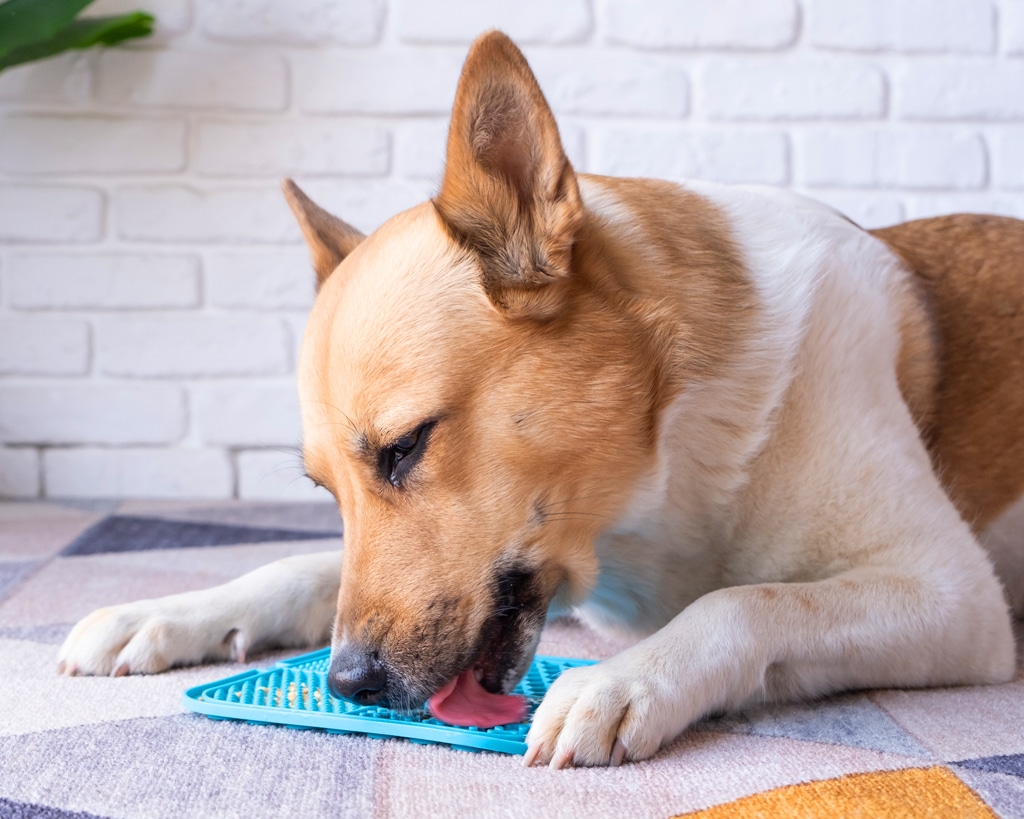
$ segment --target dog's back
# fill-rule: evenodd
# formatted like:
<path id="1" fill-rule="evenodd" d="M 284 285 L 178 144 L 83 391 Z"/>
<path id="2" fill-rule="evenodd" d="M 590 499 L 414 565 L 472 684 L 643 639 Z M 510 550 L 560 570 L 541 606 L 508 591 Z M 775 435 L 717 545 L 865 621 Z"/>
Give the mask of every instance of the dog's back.
<path id="1" fill-rule="evenodd" d="M 919 288 L 904 325 L 904 354 L 901 361 L 901 385 L 946 490 L 965 519 L 979 534 L 1024 493 L 1024 221 L 996 216 L 960 214 L 908 222 L 871 232 L 893 250 L 915 274 Z"/>

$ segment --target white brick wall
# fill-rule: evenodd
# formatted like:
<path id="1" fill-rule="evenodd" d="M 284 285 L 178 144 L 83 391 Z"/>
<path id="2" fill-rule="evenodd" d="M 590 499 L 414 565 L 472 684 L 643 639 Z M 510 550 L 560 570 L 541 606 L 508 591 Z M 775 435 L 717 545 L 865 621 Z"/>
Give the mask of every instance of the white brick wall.
<path id="1" fill-rule="evenodd" d="M 184 170 L 186 162 L 186 122 L 181 119 L 138 119 L 117 117 L 30 115 L 0 116 L 0 129 L 3 133 L 4 149 L 0 156 L 0 171 L 16 174 L 107 174 L 157 172 L 174 172 Z"/>
<path id="2" fill-rule="evenodd" d="M 981 189 L 987 182 L 986 146 L 978 134 L 962 130 L 951 131 L 935 128 L 920 130 L 892 130 L 831 128 L 809 129 L 798 137 L 799 148 L 803 158 L 801 183 L 821 187 L 937 189 Z"/>
<path id="3" fill-rule="evenodd" d="M 885 74 L 879 67 L 861 61 L 797 56 L 791 59 L 769 58 L 718 58 L 710 60 L 703 68 L 700 106 L 710 120 L 753 120 L 808 121 L 870 119 L 883 118 L 886 109 Z"/>
<path id="4" fill-rule="evenodd" d="M 108 383 L 79 379 L 71 382 L 38 384 L 24 383 L 4 385 L 2 411 L 0 415 L 0 441 L 11 444 L 74 445 L 86 443 L 117 445 L 156 444 L 176 444 L 182 441 L 187 425 L 185 395 L 179 387 L 140 384 Z"/>
<path id="5" fill-rule="evenodd" d="M 996 43 L 995 5 L 987 0 L 859 0 L 811 0 L 808 5 L 807 25 L 809 43 L 814 46 L 839 50 L 866 51 L 894 51 L 908 53 L 966 53 L 991 54 Z"/>
<path id="6" fill-rule="evenodd" d="M 1002 39 L 1006 53 L 1013 55 L 1024 55 L 1024 0 L 1004 0 L 1000 12 Z"/>
<path id="7" fill-rule="evenodd" d="M 198 2 L 198 29 L 211 39 L 255 43 L 302 45 L 338 44 L 353 45 L 371 45 L 379 36 L 385 9 L 384 0 L 345 0 L 341 2 L 325 2 L 321 0 L 289 0 L 286 13 L 282 13 L 279 0 L 219 0 L 219 2 Z"/>
<path id="8" fill-rule="evenodd" d="M 35 498 L 39 496 L 41 488 L 40 453 L 36 448 L 18 448 L 9 447 L 0 449 L 0 498 Z"/>
<path id="9" fill-rule="evenodd" d="M 798 35 L 799 4 L 794 0 L 715 0 L 655 0 L 646 4 L 638 14 L 638 4 L 632 0 L 605 0 L 602 8 L 608 35 L 608 41 L 646 49 L 674 49 L 769 50 L 781 49 L 794 43 Z"/>
<path id="10" fill-rule="evenodd" d="M 469 42 L 483 30 L 499 27 L 522 44 L 543 43 L 577 43 L 587 40 L 592 28 L 592 12 L 588 0 L 518 0 L 514 2 L 481 2 L 477 0 L 394 0 L 394 26 L 398 39 L 408 43 L 461 44 Z"/>
<path id="11" fill-rule="evenodd" d="M 138 497 L 161 498 L 176 497 L 221 498 L 231 496 L 233 489 L 233 473 L 228 455 L 223 450 L 184 448 L 174 449 L 160 448 L 111 449 L 83 448 L 46 450 L 43 454 L 43 490 L 47 496 L 76 498 L 89 497 Z"/>
<path id="12" fill-rule="evenodd" d="M 93 56 L 96 60 L 96 94 L 99 102 L 120 108 L 146 109 L 151 108 L 280 111 L 285 108 L 288 96 L 286 63 L 279 55 L 248 48 L 234 53 L 213 53 L 206 51 L 192 51 L 113 49 Z"/>
<path id="13" fill-rule="evenodd" d="M 583 171 L 791 186 L 821 198 L 869 227 L 958 209 L 1024 216 L 1024 0 L 291 0 L 97 0 L 92 14 L 147 8 L 160 19 L 154 39 L 102 52 L 78 53 L 0 73 L 0 496 L 324 497 L 301 476 L 294 363 L 314 289 L 306 253 L 278 190 L 278 177 L 294 175 L 313 197 L 364 231 L 431 194 L 440 179 L 447 118 L 465 48 L 482 29 L 501 26 L 521 42 L 555 108 L 570 158 Z"/>
<path id="14" fill-rule="evenodd" d="M 51 310 L 149 308 L 197 308 L 201 305 L 200 276 L 200 260 L 196 255 L 155 253 L 42 251 L 33 253 L 15 252 L 9 256 L 7 282 L 9 307 L 19 310 Z"/>
<path id="15" fill-rule="evenodd" d="M 81 187 L 0 183 L 0 241 L 6 244 L 58 242 L 63 243 L 91 243 L 99 241 L 103 235 L 105 198 L 102 191 Z"/>
<path id="16" fill-rule="evenodd" d="M 86 375 L 89 368 L 89 325 L 84 321 L 47 318 L 6 318 L 0 325 L 0 375 L 53 375 L 76 376 Z"/>

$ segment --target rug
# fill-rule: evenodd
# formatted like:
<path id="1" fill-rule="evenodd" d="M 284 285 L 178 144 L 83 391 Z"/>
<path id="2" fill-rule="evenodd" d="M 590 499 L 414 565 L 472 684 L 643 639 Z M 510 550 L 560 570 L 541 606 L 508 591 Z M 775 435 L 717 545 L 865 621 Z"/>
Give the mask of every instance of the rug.
<path id="1" fill-rule="evenodd" d="M 1024 673 L 1004 686 L 914 691 L 890 690 L 848 694 L 813 703 L 756 709 L 700 723 L 651 760 L 614 769 L 565 770 L 525 769 L 518 757 L 460 752 L 449 748 L 208 719 L 181 709 L 181 693 L 187 687 L 252 668 L 264 668 L 291 652 L 262 654 L 243 664 L 219 663 L 146 677 L 66 678 L 56 675 L 56 650 L 74 622 L 98 606 L 206 587 L 286 555 L 340 548 L 341 526 L 334 508 L 318 504 L 134 502 L 0 503 L 0 816 L 31 817 L 523 817 L 703 817 L 725 819 L 792 817 L 1024 817 Z M 540 653 L 601 659 L 621 648 L 570 620 L 547 627 Z"/>

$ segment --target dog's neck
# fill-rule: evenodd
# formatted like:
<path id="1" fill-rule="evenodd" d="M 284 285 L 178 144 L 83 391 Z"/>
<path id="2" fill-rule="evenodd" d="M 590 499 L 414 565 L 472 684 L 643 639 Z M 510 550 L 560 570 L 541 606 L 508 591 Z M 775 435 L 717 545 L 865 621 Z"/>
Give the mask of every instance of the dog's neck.
<path id="1" fill-rule="evenodd" d="M 742 512 L 741 497 L 750 480 L 750 466 L 769 440 L 775 415 L 794 376 L 796 352 L 816 280 L 806 260 L 820 258 L 799 219 L 765 212 L 763 200 L 734 190 L 702 185 L 700 192 L 660 182 L 582 177 L 581 186 L 591 225 L 598 226 L 606 274 L 630 297 L 651 330 L 653 344 L 669 345 L 656 359 L 670 363 L 662 379 L 667 394 L 657 412 L 657 442 L 649 467 L 635 484 L 623 513 L 595 541 L 601 571 L 596 585 L 581 610 L 594 624 L 623 626 L 644 634 L 661 627 L 694 599 L 722 585 L 726 548 Z M 793 250 L 781 255 L 773 243 L 734 245 L 732 235 L 785 236 Z M 667 212 L 679 223 L 664 224 Z"/>

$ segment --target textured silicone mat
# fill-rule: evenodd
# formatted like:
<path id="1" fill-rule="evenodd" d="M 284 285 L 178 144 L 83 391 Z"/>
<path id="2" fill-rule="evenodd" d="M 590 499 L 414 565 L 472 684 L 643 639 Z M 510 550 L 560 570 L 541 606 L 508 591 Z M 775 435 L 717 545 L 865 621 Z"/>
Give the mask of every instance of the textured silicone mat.
<path id="1" fill-rule="evenodd" d="M 486 729 L 452 726 L 433 718 L 425 707 L 417 711 L 401 713 L 377 706 L 361 706 L 331 696 L 327 688 L 327 674 L 331 649 L 326 648 L 279 662 L 273 668 L 251 671 L 188 689 L 183 696 L 183 707 L 213 718 L 237 719 L 260 724 L 278 724 L 299 729 L 318 728 L 335 733 L 357 733 L 377 738 L 401 737 L 417 743 L 440 743 L 464 750 L 525 754 L 529 721 Z M 537 656 L 515 692 L 526 697 L 530 717 L 554 680 L 566 668 L 589 665 L 594 661 Z"/>

